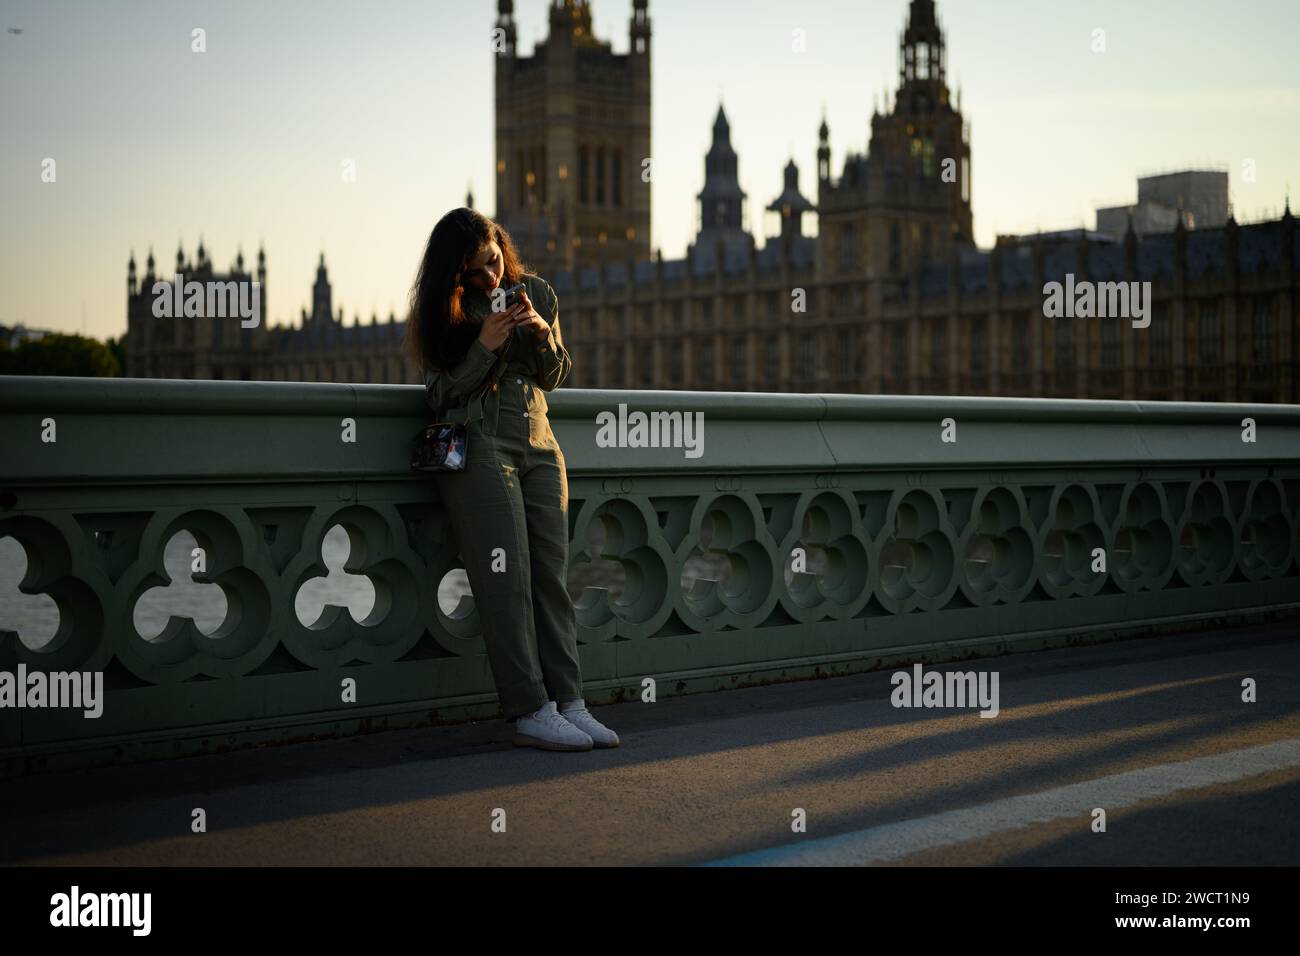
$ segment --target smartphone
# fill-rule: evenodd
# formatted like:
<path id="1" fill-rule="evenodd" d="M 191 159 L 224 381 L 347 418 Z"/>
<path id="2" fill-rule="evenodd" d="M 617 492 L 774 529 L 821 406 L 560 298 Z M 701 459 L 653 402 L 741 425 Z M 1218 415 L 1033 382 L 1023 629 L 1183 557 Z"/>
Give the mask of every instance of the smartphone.
<path id="1" fill-rule="evenodd" d="M 519 293 L 526 291 L 526 287 L 524 283 L 520 283 L 505 291 L 504 305 L 507 310 L 518 301 Z"/>

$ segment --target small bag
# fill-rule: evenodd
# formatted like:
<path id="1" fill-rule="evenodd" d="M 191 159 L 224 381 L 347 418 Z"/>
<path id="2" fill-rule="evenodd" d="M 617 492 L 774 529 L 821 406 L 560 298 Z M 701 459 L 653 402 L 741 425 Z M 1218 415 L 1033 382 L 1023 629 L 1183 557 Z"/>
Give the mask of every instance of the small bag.
<path id="1" fill-rule="evenodd" d="M 428 472 L 447 471 L 463 471 L 467 460 L 468 444 L 467 422 L 444 421 L 426 425 L 412 440 L 411 469 Z M 478 400 L 496 388 L 506 363 L 502 356 L 496 362 L 488 381 L 475 395 Z"/>
<path id="2" fill-rule="evenodd" d="M 467 428 L 464 423 L 440 422 L 427 425 L 414 439 L 412 444 L 411 469 L 425 471 L 457 471 L 464 470 L 467 454 Z"/>

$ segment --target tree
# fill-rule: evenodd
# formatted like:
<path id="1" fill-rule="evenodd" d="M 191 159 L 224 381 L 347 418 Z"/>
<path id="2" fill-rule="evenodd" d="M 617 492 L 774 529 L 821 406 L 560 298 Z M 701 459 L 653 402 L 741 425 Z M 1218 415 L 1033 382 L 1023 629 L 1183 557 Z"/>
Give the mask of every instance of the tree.
<path id="1" fill-rule="evenodd" d="M 0 374 L 105 377 L 119 377 L 122 373 L 122 365 L 113 348 L 97 340 L 74 334 L 68 335 L 55 333 L 21 342 L 16 349 L 0 347 Z"/>
<path id="2" fill-rule="evenodd" d="M 126 357 L 125 353 L 126 343 L 126 336 L 125 332 L 122 336 L 114 338 L 110 337 L 106 342 L 106 346 L 111 355 L 117 363 L 118 367 L 117 376 L 122 375 L 126 364 Z"/>

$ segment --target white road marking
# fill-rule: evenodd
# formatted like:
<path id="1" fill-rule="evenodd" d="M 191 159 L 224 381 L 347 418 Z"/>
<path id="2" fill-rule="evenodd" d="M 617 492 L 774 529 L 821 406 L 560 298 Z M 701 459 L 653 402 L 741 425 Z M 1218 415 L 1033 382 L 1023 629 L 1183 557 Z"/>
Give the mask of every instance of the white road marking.
<path id="1" fill-rule="evenodd" d="M 1232 782 L 1251 776 L 1300 765 L 1300 738 L 1120 773 L 1045 791 L 1006 798 L 977 806 L 733 856 L 700 864 L 707 866 L 833 866 L 862 865 L 897 859 L 928 849 L 961 843 L 1033 824 L 1077 816 L 1081 827 L 1090 826 L 1092 809 L 1099 806 L 1109 811 L 1181 791 Z"/>

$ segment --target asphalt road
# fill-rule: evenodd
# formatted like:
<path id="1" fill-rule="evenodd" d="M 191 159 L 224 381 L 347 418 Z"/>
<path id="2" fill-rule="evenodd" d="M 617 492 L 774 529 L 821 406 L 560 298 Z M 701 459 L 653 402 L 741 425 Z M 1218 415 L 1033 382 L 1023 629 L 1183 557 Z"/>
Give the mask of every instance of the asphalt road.
<path id="1" fill-rule="evenodd" d="M 49 774 L 0 783 L 0 863 L 80 865 L 575 865 L 596 864 L 1220 866 L 1300 864 L 1300 622 L 1287 622 L 1233 631 L 1127 641 L 1100 646 L 988 658 L 924 669 L 998 672 L 1000 711 L 985 719 L 976 710 L 892 707 L 892 669 L 870 674 L 595 708 L 595 715 L 621 734 L 621 748 L 568 754 L 513 748 L 504 722 L 396 732 L 118 768 Z M 195 807 L 206 812 L 207 833 L 190 832 Z M 1257 702 L 1242 702 L 1242 679 L 1255 679 Z M 806 815 L 806 832 L 791 831 L 796 811 Z M 1098 808 L 1105 811 L 1105 832 L 1094 826 Z"/>

